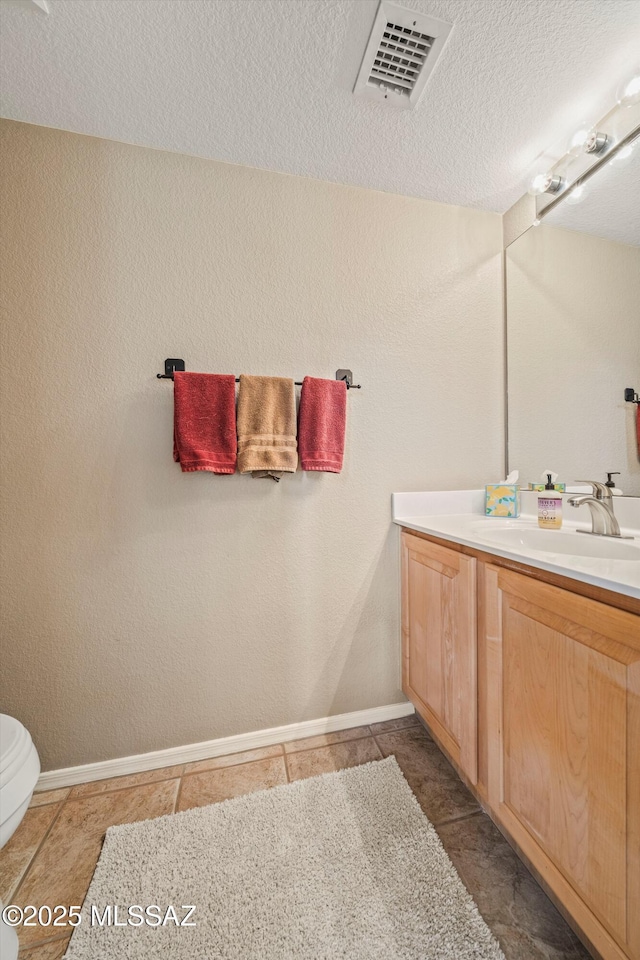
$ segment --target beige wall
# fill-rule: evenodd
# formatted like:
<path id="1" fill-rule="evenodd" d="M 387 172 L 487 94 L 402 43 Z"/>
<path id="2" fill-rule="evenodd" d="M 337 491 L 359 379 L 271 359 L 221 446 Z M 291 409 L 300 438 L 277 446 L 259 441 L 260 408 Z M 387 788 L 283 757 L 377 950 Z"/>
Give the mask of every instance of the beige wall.
<path id="1" fill-rule="evenodd" d="M 4 255 L 3 288 L 4 632 L 1 709 L 20 718 L 32 732 L 46 769 L 136 753 L 400 701 L 397 530 L 389 524 L 391 491 L 474 486 L 501 477 L 503 441 L 500 216 L 144 149 L 6 121 L 2 123 Z M 344 472 L 339 476 L 300 472 L 277 483 L 199 473 L 183 475 L 172 461 L 172 385 L 154 378 L 166 356 L 183 356 L 189 370 L 332 377 L 338 367 L 351 367 L 363 389 L 348 396 L 348 433 Z"/>
<path id="2" fill-rule="evenodd" d="M 591 479 L 606 480 L 606 471 L 621 471 L 616 481 L 626 495 L 640 496 L 640 463 L 636 436 L 635 405 L 624 402 L 624 388 L 637 385 L 640 379 L 640 324 L 637 312 L 640 301 L 640 248 L 544 224 L 526 231 L 506 253 L 509 363 L 509 467 L 519 469 L 522 482 L 537 481 L 546 468 L 558 472 L 560 480 Z"/>

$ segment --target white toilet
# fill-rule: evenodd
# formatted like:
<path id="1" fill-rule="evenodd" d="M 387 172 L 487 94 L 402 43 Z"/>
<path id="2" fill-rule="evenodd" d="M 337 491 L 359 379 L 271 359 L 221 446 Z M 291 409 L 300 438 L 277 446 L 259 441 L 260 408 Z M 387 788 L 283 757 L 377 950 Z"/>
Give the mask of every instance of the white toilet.
<path id="1" fill-rule="evenodd" d="M 40 764 L 38 754 L 29 733 L 21 723 L 8 715 L 0 714 L 0 849 L 4 846 L 18 827 L 29 805 L 33 791 L 40 773 Z M 18 954 L 18 940 L 15 930 L 4 923 L 0 917 L 0 957 L 4 960 L 15 960 Z"/>

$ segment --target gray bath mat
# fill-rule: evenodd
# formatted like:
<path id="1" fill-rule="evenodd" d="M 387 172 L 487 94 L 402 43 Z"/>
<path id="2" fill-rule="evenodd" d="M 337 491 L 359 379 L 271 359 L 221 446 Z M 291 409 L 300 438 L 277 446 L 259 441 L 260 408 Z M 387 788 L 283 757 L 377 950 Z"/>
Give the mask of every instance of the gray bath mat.
<path id="1" fill-rule="evenodd" d="M 450 862 L 432 825 L 422 812 L 393 757 L 155 820 L 110 828 L 84 905 L 82 922 L 75 930 L 65 958 L 72 960 L 310 960 L 504 960 L 504 956 Z M 178 923 L 185 919 L 188 905 L 197 907 L 188 921 L 196 926 L 177 926 L 172 914 L 163 926 L 129 925 L 131 904 L 143 908 L 153 904 L 161 908 L 150 916 L 134 911 L 132 920 L 164 918 L 172 905 Z M 116 905 L 121 926 L 105 925 L 90 925 L 91 906 L 98 918 L 109 920 L 104 908 Z"/>

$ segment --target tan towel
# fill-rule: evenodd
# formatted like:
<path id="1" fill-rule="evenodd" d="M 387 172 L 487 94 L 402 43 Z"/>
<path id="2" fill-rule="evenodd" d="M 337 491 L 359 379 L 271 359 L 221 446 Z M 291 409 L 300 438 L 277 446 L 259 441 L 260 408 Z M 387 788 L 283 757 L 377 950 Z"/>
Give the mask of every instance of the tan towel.
<path id="1" fill-rule="evenodd" d="M 295 472 L 298 463 L 296 429 L 295 387 L 293 379 L 241 375 L 238 399 L 237 424 L 238 434 L 238 469 L 240 473 L 259 472 L 262 477 L 284 472 Z"/>

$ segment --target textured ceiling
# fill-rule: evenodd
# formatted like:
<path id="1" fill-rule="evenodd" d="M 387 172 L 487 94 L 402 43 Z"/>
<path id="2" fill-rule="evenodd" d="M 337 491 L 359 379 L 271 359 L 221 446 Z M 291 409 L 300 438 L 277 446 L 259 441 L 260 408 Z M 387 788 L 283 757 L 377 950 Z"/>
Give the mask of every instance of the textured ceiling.
<path id="1" fill-rule="evenodd" d="M 416 111 L 401 112 L 356 98 L 351 93 L 376 10 L 378 0 L 49 0 L 50 14 L 1 1 L 1 115 L 25 121 L 263 168 L 504 212 L 524 191 L 539 156 L 584 119 L 594 119 L 611 104 L 618 81 L 633 71 L 640 47 L 640 1 L 631 0 L 406 0 L 403 5 L 453 22 L 455 27 Z"/>
<path id="2" fill-rule="evenodd" d="M 590 234 L 607 239 L 640 246 L 640 143 L 637 143 L 632 154 L 623 167 L 610 162 L 601 167 L 585 185 L 579 203 L 574 204 L 563 201 L 544 218 L 544 222 L 576 231 Z"/>

